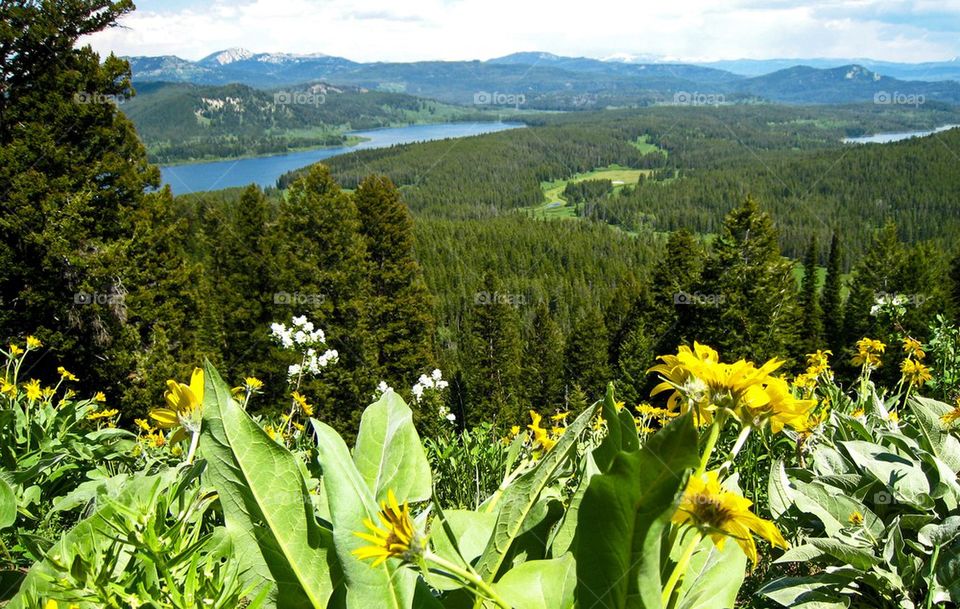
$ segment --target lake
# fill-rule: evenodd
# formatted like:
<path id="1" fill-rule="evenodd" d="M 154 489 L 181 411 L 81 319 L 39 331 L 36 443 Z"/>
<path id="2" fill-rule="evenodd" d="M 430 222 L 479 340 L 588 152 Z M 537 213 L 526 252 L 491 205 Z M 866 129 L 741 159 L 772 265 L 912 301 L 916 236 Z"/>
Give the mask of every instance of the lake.
<path id="1" fill-rule="evenodd" d="M 521 123 L 489 122 L 472 123 L 447 123 L 420 125 L 352 132 L 349 134 L 365 138 L 363 142 L 353 146 L 313 149 L 289 153 L 222 161 L 203 162 L 161 167 L 162 184 L 169 184 L 174 194 L 182 194 L 243 186 L 254 183 L 263 187 L 275 186 L 277 179 L 284 173 L 313 164 L 321 160 L 338 155 L 365 149 L 388 147 L 393 145 L 478 135 L 523 127 Z"/>
<path id="2" fill-rule="evenodd" d="M 866 136 L 847 138 L 842 139 L 843 143 L 853 143 L 857 144 L 874 143 L 887 143 L 899 141 L 916 137 L 921 137 L 944 131 L 958 127 L 958 125 L 946 125 L 932 130 L 891 133 L 882 133 Z"/>

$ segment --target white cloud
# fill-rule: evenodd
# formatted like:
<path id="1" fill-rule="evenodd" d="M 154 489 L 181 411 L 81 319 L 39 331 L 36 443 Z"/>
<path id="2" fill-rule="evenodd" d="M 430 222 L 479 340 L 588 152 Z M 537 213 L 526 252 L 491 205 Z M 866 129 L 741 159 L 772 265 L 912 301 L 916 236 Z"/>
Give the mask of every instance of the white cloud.
<path id="1" fill-rule="evenodd" d="M 553 0 L 408 0 L 400 4 L 392 0 L 252 0 L 232 3 L 220 0 L 210 4 L 198 2 L 190 9 L 140 10 L 122 19 L 122 26 L 93 36 L 90 41 L 97 51 L 131 55 L 176 55 L 193 60 L 227 47 L 243 47 L 258 52 L 322 52 L 362 61 L 391 61 L 484 59 L 522 50 L 542 50 L 564 55 L 603 57 L 618 53 L 655 54 L 686 61 L 749 57 L 863 57 L 907 61 L 938 60 L 960 55 L 960 0 L 906 2 L 899 0 L 824 0 L 801 3 L 785 0 L 737 0 L 721 3 L 708 0 L 639 1 L 635 0 Z M 956 14 L 955 27 L 942 27 L 943 14 Z M 923 27 L 938 15 L 940 27 Z"/>

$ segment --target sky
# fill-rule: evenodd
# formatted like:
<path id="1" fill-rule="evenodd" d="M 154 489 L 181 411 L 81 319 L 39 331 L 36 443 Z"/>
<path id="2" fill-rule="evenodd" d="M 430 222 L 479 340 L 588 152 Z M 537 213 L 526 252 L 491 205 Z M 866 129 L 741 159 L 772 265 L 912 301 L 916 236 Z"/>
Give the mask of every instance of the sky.
<path id="1" fill-rule="evenodd" d="M 652 56 L 675 61 L 705 61 L 746 58 L 863 58 L 907 62 L 950 60 L 960 55 L 960 0 L 817 0 L 805 3 L 786 0 L 270 0 L 135 0 L 138 7 L 115 27 L 86 39 L 98 52 L 122 55 L 175 55 L 194 61 L 221 49 L 240 47 L 256 52 L 323 53 L 359 61 L 482 60 L 520 51 L 544 51 L 560 55 L 605 58 L 616 56 Z"/>

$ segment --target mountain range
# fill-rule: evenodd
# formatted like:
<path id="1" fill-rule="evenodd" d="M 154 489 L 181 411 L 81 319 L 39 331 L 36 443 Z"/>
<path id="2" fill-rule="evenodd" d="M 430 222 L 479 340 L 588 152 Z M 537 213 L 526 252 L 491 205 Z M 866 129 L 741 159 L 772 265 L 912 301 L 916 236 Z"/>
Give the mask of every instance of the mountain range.
<path id="1" fill-rule="evenodd" d="M 398 63 L 380 62 L 362 63 L 322 54 L 253 53 L 243 49 L 227 49 L 193 62 L 175 56 L 129 57 L 135 83 L 163 81 L 215 84 L 240 83 L 267 90 L 317 81 L 425 97 L 456 104 L 523 107 L 539 109 L 570 109 L 665 103 L 714 104 L 743 101 L 762 101 L 799 104 L 850 103 L 901 103 L 914 106 L 931 101 L 960 104 L 960 82 L 946 77 L 960 79 L 960 61 L 931 64 L 895 64 L 869 61 L 829 66 L 830 60 L 813 60 L 814 65 L 790 65 L 793 60 L 741 60 L 703 65 L 634 60 L 628 57 L 605 60 L 529 51 L 483 61 L 429 61 Z"/>

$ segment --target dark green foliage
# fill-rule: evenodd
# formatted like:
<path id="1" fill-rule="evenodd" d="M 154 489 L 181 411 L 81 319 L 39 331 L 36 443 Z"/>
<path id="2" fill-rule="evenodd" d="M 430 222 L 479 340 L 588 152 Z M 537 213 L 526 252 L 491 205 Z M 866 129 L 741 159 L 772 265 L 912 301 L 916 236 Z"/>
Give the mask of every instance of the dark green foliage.
<path id="1" fill-rule="evenodd" d="M 524 346 L 523 365 L 523 385 L 526 395 L 526 400 L 532 408 L 544 412 L 548 412 L 562 406 L 564 402 L 564 337 L 547 304 L 541 300 L 537 306 Z"/>
<path id="2" fill-rule="evenodd" d="M 821 308 L 823 320 L 824 343 L 836 356 L 840 354 L 843 347 L 843 311 L 842 290 L 843 280 L 841 272 L 843 252 L 839 234 L 835 232 L 832 237 L 823 291 L 821 295 Z"/>
<path id="3" fill-rule="evenodd" d="M 604 320 L 597 305 L 587 305 L 576 319 L 567 341 L 564 362 L 566 379 L 568 388 L 575 386 L 579 387 L 591 402 L 602 397 L 606 384 L 612 378 L 608 360 L 609 337 Z"/>
<path id="4" fill-rule="evenodd" d="M 388 177 L 370 176 L 361 182 L 353 196 L 359 216 L 361 234 L 364 240 L 370 281 L 370 293 L 367 305 L 369 312 L 369 324 L 377 349 L 377 368 L 381 373 L 381 378 L 395 388 L 404 386 L 432 367 L 434 363 L 432 342 L 434 330 L 433 299 L 426 287 L 421 268 L 415 257 L 414 246 L 413 221 L 396 188 Z"/>
<path id="5" fill-rule="evenodd" d="M 464 350 L 459 354 L 465 373 L 467 396 L 466 424 L 473 425 L 486 421 L 501 425 L 512 423 L 519 418 L 523 391 L 521 386 L 522 366 L 522 350 L 519 315 L 514 304 L 495 275 L 488 272 L 474 298 L 474 305 L 463 342 Z"/>
<path id="6" fill-rule="evenodd" d="M 702 281 L 705 304 L 697 307 L 703 322 L 700 335 L 727 358 L 734 359 L 743 357 L 759 361 L 787 354 L 795 333 L 797 289 L 792 263 L 781 256 L 776 233 L 770 216 L 760 209 L 756 199 L 748 196 L 743 204 L 728 215 L 705 268 Z"/>
<path id="7" fill-rule="evenodd" d="M 9 339 L 33 333 L 70 356 L 76 372 L 89 387 L 107 391 L 111 398 L 143 411 L 158 399 L 163 381 L 155 376 L 179 369 L 195 355 L 192 326 L 197 308 L 196 268 L 183 262 L 183 226 L 171 214 L 169 193 L 144 194 L 144 189 L 158 184 L 159 172 L 149 165 L 131 124 L 115 105 L 132 94 L 128 64 L 112 56 L 103 61 L 88 47 L 77 47 L 78 38 L 102 30 L 133 8 L 131 1 L 47 1 L 2 3 L 0 37 L 0 214 L 0 334 Z M 53 358 L 47 359 L 33 373 L 50 377 Z"/>
<path id="8" fill-rule="evenodd" d="M 804 273 L 800 288 L 800 304 L 801 311 L 800 340 L 797 345 L 803 350 L 795 354 L 799 359 L 803 354 L 813 352 L 817 349 L 822 347 L 823 323 L 817 274 L 818 268 L 818 256 L 817 241 L 815 235 L 811 240 L 804 261 Z"/>
<path id="9" fill-rule="evenodd" d="M 279 294 L 296 295 L 289 313 L 280 318 L 288 322 L 290 315 L 305 315 L 326 333 L 328 347 L 339 351 L 339 363 L 326 368 L 321 375 L 308 381 L 303 392 L 316 397 L 320 406 L 319 415 L 331 425 L 344 430 L 355 429 L 362 406 L 368 402 L 379 375 L 374 337 L 371 333 L 369 314 L 370 275 L 364 237 L 361 233 L 359 215 L 352 197 L 340 189 L 325 166 L 315 165 L 303 178 L 292 185 L 288 194 L 280 203 L 277 221 L 268 238 L 274 266 L 272 280 Z"/>

